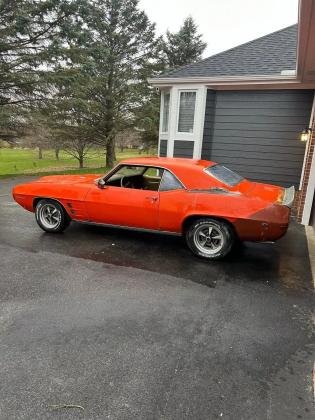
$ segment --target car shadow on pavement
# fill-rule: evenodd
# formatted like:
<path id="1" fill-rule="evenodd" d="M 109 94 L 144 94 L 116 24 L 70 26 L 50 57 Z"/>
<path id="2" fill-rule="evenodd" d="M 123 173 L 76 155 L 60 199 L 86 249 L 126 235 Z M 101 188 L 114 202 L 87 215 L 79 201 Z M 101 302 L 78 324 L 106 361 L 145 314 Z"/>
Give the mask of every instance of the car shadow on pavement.
<path id="1" fill-rule="evenodd" d="M 238 244 L 229 256 L 219 261 L 206 261 L 192 255 L 185 243 L 184 238 L 180 237 L 141 232 L 77 223 L 73 223 L 69 229 L 62 235 L 48 235 L 44 233 L 41 237 L 41 249 L 50 249 L 77 257 L 120 266 L 132 267 L 182 278 L 210 287 L 216 287 L 218 282 L 226 281 L 235 283 L 262 282 L 274 287 L 282 286 L 288 289 L 301 290 L 311 290 L 312 281 L 305 234 L 303 226 L 293 223 L 285 237 L 276 243 L 250 243 Z"/>

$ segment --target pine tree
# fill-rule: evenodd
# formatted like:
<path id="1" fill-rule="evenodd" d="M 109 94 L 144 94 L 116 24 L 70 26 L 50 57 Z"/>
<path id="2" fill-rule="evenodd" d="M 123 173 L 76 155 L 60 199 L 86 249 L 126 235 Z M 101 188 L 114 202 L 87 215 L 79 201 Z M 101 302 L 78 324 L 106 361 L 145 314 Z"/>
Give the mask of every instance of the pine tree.
<path id="1" fill-rule="evenodd" d="M 61 45 L 62 26 L 67 19 L 76 10 L 76 1 L 62 0 L 0 0 L 0 106 L 27 103 L 44 97 L 43 90 L 45 78 L 49 73 L 49 65 L 56 54 L 57 47 Z"/>
<path id="2" fill-rule="evenodd" d="M 76 123 L 84 127 L 90 138 L 93 137 L 95 142 L 106 149 L 106 167 L 113 167 L 115 159 L 115 137 L 117 132 L 131 119 L 134 112 L 141 104 L 143 93 L 147 85 L 147 78 L 151 76 L 158 45 L 158 41 L 155 36 L 155 28 L 144 12 L 138 9 L 138 0 L 86 0 L 86 8 L 81 8 L 80 21 L 81 32 L 85 33 L 78 43 L 77 32 L 71 28 L 68 33 L 67 69 L 60 69 L 59 98 L 57 102 L 58 108 L 63 107 L 62 113 L 68 112 L 72 119 L 76 119 Z"/>
<path id="3" fill-rule="evenodd" d="M 173 68 L 189 64 L 197 61 L 201 59 L 203 52 L 208 44 L 202 41 L 202 36 L 197 33 L 197 27 L 192 18 L 193 17 L 187 17 L 178 32 L 174 33 L 167 31 L 166 40 L 164 43 L 164 52 L 166 56 L 166 60 L 169 67 Z"/>

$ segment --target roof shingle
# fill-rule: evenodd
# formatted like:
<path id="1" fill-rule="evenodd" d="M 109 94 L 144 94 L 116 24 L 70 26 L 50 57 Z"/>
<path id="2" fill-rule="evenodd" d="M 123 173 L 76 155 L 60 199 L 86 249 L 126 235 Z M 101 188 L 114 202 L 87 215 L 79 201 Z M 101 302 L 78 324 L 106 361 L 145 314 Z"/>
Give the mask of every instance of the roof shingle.
<path id="1" fill-rule="evenodd" d="M 278 75 L 284 70 L 294 70 L 296 65 L 297 33 L 297 24 L 296 24 L 280 30 L 217 54 L 195 63 L 171 71 L 158 76 L 162 78 L 206 77 L 223 76 L 264 75 Z"/>

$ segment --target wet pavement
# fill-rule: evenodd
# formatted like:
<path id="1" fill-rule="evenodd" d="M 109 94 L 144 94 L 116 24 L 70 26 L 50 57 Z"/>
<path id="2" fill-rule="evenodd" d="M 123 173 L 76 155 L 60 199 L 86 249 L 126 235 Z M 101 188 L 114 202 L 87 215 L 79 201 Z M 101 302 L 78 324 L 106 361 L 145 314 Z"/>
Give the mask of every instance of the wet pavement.
<path id="1" fill-rule="evenodd" d="M 208 263 L 194 257 L 186 247 L 182 238 L 73 223 L 63 234 L 51 235 L 42 232 L 36 225 L 33 214 L 27 212 L 13 202 L 10 195 L 11 186 L 23 179 L 0 180 L 0 378 L 0 419 L 82 418 L 87 419 L 279 419 L 312 418 L 312 374 L 315 352 L 312 315 L 313 306 L 312 281 L 305 234 L 302 226 L 293 223 L 287 235 L 275 244 L 246 244 L 223 261 Z M 56 409 L 50 405 L 66 404 L 80 404 L 85 410 L 71 407 Z"/>

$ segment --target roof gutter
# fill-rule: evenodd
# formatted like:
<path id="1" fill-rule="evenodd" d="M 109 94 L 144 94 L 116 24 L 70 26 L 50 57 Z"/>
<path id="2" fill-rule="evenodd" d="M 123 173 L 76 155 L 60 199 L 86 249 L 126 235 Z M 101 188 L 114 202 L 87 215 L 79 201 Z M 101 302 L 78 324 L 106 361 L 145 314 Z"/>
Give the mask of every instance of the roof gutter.
<path id="1" fill-rule="evenodd" d="M 166 86 L 176 84 L 191 84 L 218 85 L 230 85 L 233 83 L 239 85 L 240 83 L 249 84 L 260 82 L 281 83 L 295 83 L 299 81 L 295 75 L 246 75 L 242 76 L 228 76 L 206 77 L 188 77 L 174 78 L 170 77 L 158 78 L 151 78 L 147 81 L 154 86 L 158 87 L 161 86 Z"/>

